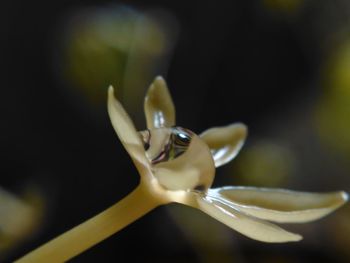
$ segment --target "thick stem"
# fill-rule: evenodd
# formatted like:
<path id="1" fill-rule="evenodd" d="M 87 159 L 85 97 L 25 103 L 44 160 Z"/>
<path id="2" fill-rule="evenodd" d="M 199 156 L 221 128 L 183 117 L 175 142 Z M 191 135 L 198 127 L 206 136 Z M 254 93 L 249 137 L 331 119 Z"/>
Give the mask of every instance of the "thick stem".
<path id="1" fill-rule="evenodd" d="M 68 260 L 79 254 L 105 239 L 112 235 L 159 205 L 160 203 L 141 184 L 136 189 L 123 199 L 114 205 L 99 214 L 68 231 L 45 244 L 16 261 L 19 263 L 26 263 L 33 262 L 37 263 L 44 262 L 63 262 Z"/>

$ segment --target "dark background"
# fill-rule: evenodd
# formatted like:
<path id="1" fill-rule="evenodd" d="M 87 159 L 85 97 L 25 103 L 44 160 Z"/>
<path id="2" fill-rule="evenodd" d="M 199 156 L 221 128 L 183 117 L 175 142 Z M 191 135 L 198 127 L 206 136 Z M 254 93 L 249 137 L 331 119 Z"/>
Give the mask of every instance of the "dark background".
<path id="1" fill-rule="evenodd" d="M 344 102 L 344 119 L 339 119 L 340 129 L 330 124 L 336 131 L 324 129 L 322 123 L 335 119 L 339 111 L 333 112 L 334 108 L 327 98 L 335 100 L 332 89 L 332 59 L 348 42 L 350 12 L 345 1 L 297 1 L 293 4 L 289 1 L 146 1 L 3 1 L 0 11 L 0 60 L 1 72 L 0 121 L 0 186 L 24 199 L 23 193 L 30 189 L 38 194 L 43 205 L 40 209 L 42 216 L 37 227 L 2 254 L 4 262 L 11 261 L 108 207 L 129 193 L 137 185 L 138 177 L 134 166 L 114 133 L 107 114 L 104 98 L 109 78 L 105 79 L 107 85 L 96 87 L 103 99 L 91 104 L 78 98 L 85 90 L 60 74 L 68 67 L 67 48 L 74 32 L 75 18 L 83 10 L 114 10 L 118 13 L 121 7 L 131 8 L 137 16 L 156 8 L 165 11 L 173 21 L 167 32 L 172 38 L 171 52 L 161 60 L 147 76 L 136 100 L 141 101 L 147 86 L 156 74 L 165 75 L 176 106 L 178 124 L 199 133 L 209 127 L 241 121 L 250 127 L 246 153 L 227 168 L 220 168 L 214 185 L 245 184 L 290 188 L 311 191 L 349 190 L 349 147 L 347 133 L 335 133 L 346 126 L 349 99 Z M 133 262 L 137 260 L 156 262 L 210 262 L 204 254 L 209 253 L 220 262 L 347 262 L 349 255 L 345 245 L 349 243 L 349 225 L 340 223 L 349 218 L 350 212 L 347 205 L 339 213 L 317 222 L 288 228 L 304 234 L 304 241 L 294 244 L 266 244 L 250 240 L 227 228 L 219 228 L 230 234 L 225 245 L 206 243 L 198 247 L 194 237 L 185 233 L 178 223 L 186 224 L 186 218 L 175 219 L 165 207 L 158 208 L 120 232 L 77 257 L 71 262 Z M 277 180 L 258 174 L 256 181 L 249 179 L 249 170 L 257 161 L 248 154 L 261 144 L 262 159 L 270 155 L 264 147 L 273 145 L 286 154 L 286 176 Z M 138 129 L 143 129 L 143 105 L 131 106 L 125 103 L 126 109 L 136 108 L 130 115 L 136 116 Z M 201 230 L 203 239 L 212 239 L 208 226 Z M 274 168 L 279 159 L 272 154 L 272 164 L 268 160 L 268 167 Z M 193 212 L 195 217 L 207 217 L 199 212 Z M 206 219 L 208 224 L 217 226 L 214 220 Z M 346 63 L 340 64 L 346 77 Z M 170 209 L 181 210 L 177 205 L 169 205 Z M 89 21 L 90 17 L 85 15 L 83 20 Z M 347 97 L 343 94 L 339 94 L 344 101 Z M 100 72 L 96 63 L 96 75 Z M 183 208 L 186 214 L 191 208 Z M 328 114 L 319 113 L 320 108 Z M 335 143 L 328 138 L 337 138 Z M 240 159 L 245 166 L 239 166 Z"/>

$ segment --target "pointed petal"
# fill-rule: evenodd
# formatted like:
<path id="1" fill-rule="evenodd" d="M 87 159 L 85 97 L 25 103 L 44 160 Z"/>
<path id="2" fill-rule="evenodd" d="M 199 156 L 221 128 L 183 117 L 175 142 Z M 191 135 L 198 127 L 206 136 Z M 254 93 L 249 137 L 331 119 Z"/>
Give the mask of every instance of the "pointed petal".
<path id="1" fill-rule="evenodd" d="M 114 90 L 112 86 L 110 86 L 108 92 L 108 111 L 112 125 L 114 128 L 120 140 L 129 154 L 133 159 L 135 164 L 141 173 L 139 167 L 149 167 L 149 163 L 146 157 L 143 143 L 139 134 L 136 130 L 129 116 L 124 109 L 120 102 L 115 98 L 114 94 Z"/>
<path id="2" fill-rule="evenodd" d="M 294 241 L 298 241 L 302 239 L 300 235 L 289 232 L 275 225 L 265 221 L 255 218 L 253 218 L 240 212 L 239 211 L 220 202 L 220 200 L 211 199 L 208 195 L 205 197 L 198 197 L 198 203 L 200 209 L 214 218 L 230 227 L 235 230 L 246 236 L 256 240 L 264 242 L 277 243 Z"/>
<path id="3" fill-rule="evenodd" d="M 171 127 L 175 125 L 175 108 L 170 94 L 165 81 L 162 77 L 158 76 L 154 80 L 149 89 L 145 98 L 144 107 L 146 117 L 147 127 L 149 129 L 164 127 Z"/>
<path id="4" fill-rule="evenodd" d="M 215 127 L 205 131 L 200 136 L 208 145 L 211 150 L 215 162 L 215 166 L 218 167 L 223 165 L 227 163 L 236 157 L 243 145 L 247 135 L 247 128 L 245 124 L 240 123 L 237 123 L 222 127 Z"/>
<path id="5" fill-rule="evenodd" d="M 283 223 L 301 223 L 316 220 L 327 215 L 344 204 L 347 200 L 348 196 L 345 192 L 317 193 L 300 192 L 282 189 L 256 188 L 252 187 L 223 187 L 225 188 L 211 189 L 209 195 L 224 199 L 231 206 L 252 216 L 271 221 Z"/>

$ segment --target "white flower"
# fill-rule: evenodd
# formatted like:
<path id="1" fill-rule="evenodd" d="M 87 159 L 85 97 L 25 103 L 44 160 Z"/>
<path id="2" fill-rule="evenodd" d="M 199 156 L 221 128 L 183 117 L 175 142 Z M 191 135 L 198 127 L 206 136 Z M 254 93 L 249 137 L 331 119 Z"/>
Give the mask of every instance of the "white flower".
<path id="1" fill-rule="evenodd" d="M 108 110 L 113 127 L 125 148 L 131 157 L 141 176 L 140 185 L 150 198 L 156 201 L 159 205 L 174 202 L 185 204 L 199 209 L 239 232 L 253 239 L 265 242 L 279 242 L 298 241 L 302 239 L 300 235 L 289 232 L 269 222 L 288 223 L 300 223 L 309 222 L 320 218 L 330 213 L 345 203 L 349 196 L 343 191 L 328 193 L 311 193 L 277 189 L 246 187 L 226 187 L 211 189 L 215 174 L 215 168 L 225 164 L 230 161 L 237 155 L 244 143 L 248 131 L 244 124 L 237 123 L 222 127 L 211 128 L 198 136 L 193 132 L 187 129 L 175 126 L 175 108 L 165 82 L 162 77 L 157 77 L 151 85 L 146 96 L 144 106 L 148 130 L 137 132 L 130 118 L 119 101 L 115 98 L 113 88 L 109 87 L 108 100 Z"/>
<path id="2" fill-rule="evenodd" d="M 111 86 L 108 93 L 108 109 L 112 124 L 123 145 L 128 152 L 139 172 L 141 177 L 139 186 L 126 197 L 102 212 L 41 246 L 16 261 L 21 263 L 56 262 L 65 262 L 122 229 L 157 206 L 173 202 L 181 203 L 201 210 L 239 232 L 251 238 L 265 242 L 284 242 L 301 240 L 301 236 L 284 230 L 268 221 L 283 223 L 298 223 L 307 222 L 318 219 L 328 214 L 342 205 L 347 201 L 348 196 L 345 192 L 321 193 L 308 193 L 277 189 L 245 187 L 226 187 L 211 189 L 215 173 L 215 168 L 227 163 L 237 155 L 244 142 L 247 132 L 246 126 L 239 123 L 210 129 L 198 136 L 190 130 L 175 126 L 175 110 L 171 97 L 164 81 L 161 77 L 157 77 L 149 89 L 145 101 L 145 110 L 148 130 L 137 132 L 131 120 L 119 101 L 115 99 L 113 90 Z"/>

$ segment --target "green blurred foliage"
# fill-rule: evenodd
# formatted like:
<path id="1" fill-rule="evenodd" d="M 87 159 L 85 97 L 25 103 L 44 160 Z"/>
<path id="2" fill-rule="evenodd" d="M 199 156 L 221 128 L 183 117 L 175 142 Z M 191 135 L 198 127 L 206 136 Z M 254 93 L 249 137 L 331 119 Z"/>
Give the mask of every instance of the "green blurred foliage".
<path id="1" fill-rule="evenodd" d="M 324 92 L 315 108 L 315 113 L 316 127 L 322 141 L 327 144 L 330 148 L 347 156 L 350 156 L 350 123 L 349 119 L 350 113 L 350 42 L 348 39 L 337 48 L 334 48 L 329 60 L 324 71 Z"/>
<path id="2" fill-rule="evenodd" d="M 286 184 L 290 176 L 294 172 L 295 159 L 292 152 L 286 147 L 276 142 L 264 140 L 266 141 L 256 141 L 252 146 L 247 146 L 243 149 L 235 163 L 232 167 L 234 176 L 231 182 L 235 185 L 239 184 L 246 185 L 269 187 L 280 187 Z"/>
<path id="3" fill-rule="evenodd" d="M 41 193 L 35 187 L 28 187 L 22 197 L 19 197 L 5 190 L 0 188 L 0 261 L 4 260 L 8 254 L 9 254 L 21 245 L 25 241 L 35 235 L 42 227 L 43 218 L 45 207 L 45 202 Z"/>
<path id="4" fill-rule="evenodd" d="M 277 11 L 285 13 L 293 13 L 297 11 L 301 8 L 305 1 L 306 0 L 262 0 L 265 7 L 271 10 Z"/>
<path id="5" fill-rule="evenodd" d="M 146 12 L 140 12 L 124 6 L 112 5 L 107 8 L 93 8 L 86 10 L 81 10 L 75 14 L 67 25 L 64 36 L 63 57 L 61 72 L 67 81 L 67 86 L 77 90 L 79 99 L 83 96 L 89 105 L 105 109 L 106 90 L 109 85 L 115 86 L 119 98 L 131 112 L 139 110 L 145 90 L 155 75 L 163 73 L 167 63 L 167 55 L 172 49 L 176 36 L 176 23 L 170 15 L 161 10 Z"/>

